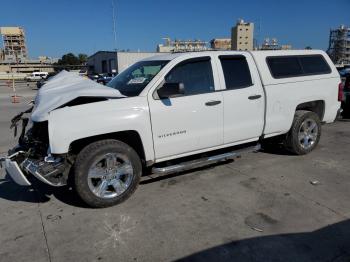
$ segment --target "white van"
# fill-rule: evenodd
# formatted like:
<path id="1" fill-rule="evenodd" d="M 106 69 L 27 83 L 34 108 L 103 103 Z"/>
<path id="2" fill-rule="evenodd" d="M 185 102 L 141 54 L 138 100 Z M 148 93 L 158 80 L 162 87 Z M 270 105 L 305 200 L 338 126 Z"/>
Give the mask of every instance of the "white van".
<path id="1" fill-rule="evenodd" d="M 46 79 L 48 75 L 48 72 L 34 72 L 32 73 L 28 76 L 26 78 L 27 81 L 37 81 L 42 79 Z"/>

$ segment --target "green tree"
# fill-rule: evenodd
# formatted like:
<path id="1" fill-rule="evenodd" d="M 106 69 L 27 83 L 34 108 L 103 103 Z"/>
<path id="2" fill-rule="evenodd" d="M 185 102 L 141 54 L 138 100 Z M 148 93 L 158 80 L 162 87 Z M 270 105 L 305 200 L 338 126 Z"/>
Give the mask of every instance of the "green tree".
<path id="1" fill-rule="evenodd" d="M 58 60 L 57 64 L 60 65 L 79 65 L 80 63 L 79 58 L 72 53 L 68 53 L 64 55 L 63 55 L 61 59 Z"/>
<path id="2" fill-rule="evenodd" d="M 78 54 L 79 63 L 81 64 L 81 65 L 86 63 L 88 58 L 89 57 L 85 54 L 82 53 Z"/>

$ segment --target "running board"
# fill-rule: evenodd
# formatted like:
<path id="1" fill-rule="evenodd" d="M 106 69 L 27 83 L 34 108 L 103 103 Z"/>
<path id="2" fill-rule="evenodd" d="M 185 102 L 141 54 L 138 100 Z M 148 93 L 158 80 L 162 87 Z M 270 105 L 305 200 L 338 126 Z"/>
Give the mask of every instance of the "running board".
<path id="1" fill-rule="evenodd" d="M 221 154 L 208 157 L 204 157 L 202 158 L 181 163 L 164 167 L 153 167 L 152 169 L 152 173 L 154 174 L 165 175 L 169 174 L 182 172 L 184 171 L 202 167 L 220 162 L 230 160 L 232 160 L 241 156 L 241 154 L 246 153 L 259 151 L 261 148 L 260 144 L 257 144 L 257 145 L 237 150 L 226 153 Z"/>

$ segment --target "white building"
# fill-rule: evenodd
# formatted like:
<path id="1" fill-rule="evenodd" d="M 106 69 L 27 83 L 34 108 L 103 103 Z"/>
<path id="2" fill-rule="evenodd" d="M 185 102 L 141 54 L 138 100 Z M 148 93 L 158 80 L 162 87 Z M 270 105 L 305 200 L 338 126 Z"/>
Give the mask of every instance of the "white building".
<path id="1" fill-rule="evenodd" d="M 115 72 L 118 73 L 122 71 L 129 66 L 145 58 L 161 54 L 154 52 L 128 52 L 106 51 L 99 51 L 89 57 L 87 63 L 89 72 L 98 73 L 98 74 L 103 73 L 111 73 Z"/>

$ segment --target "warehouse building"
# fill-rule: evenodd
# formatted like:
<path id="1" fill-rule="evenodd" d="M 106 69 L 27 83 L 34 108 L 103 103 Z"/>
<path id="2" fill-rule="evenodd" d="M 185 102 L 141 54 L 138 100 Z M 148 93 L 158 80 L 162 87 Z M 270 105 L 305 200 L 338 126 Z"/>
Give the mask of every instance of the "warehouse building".
<path id="1" fill-rule="evenodd" d="M 141 60 L 155 55 L 159 55 L 161 53 L 151 52 L 130 52 L 108 51 L 99 51 L 89 57 L 87 63 L 89 73 L 95 73 L 99 74 L 104 73 L 118 73 L 122 71 L 128 67 L 136 62 Z"/>
<path id="2" fill-rule="evenodd" d="M 231 45 L 232 40 L 229 38 L 215 38 L 210 41 L 210 45 L 211 49 L 216 50 L 230 50 L 232 43 Z"/>
<path id="3" fill-rule="evenodd" d="M 162 38 L 166 41 L 164 42 L 166 43 L 157 45 L 157 52 L 165 53 L 176 52 L 187 52 L 204 51 L 209 50 L 208 43 L 209 42 L 198 40 L 199 39 L 193 40 L 175 40 L 173 41 L 169 38 Z"/>

